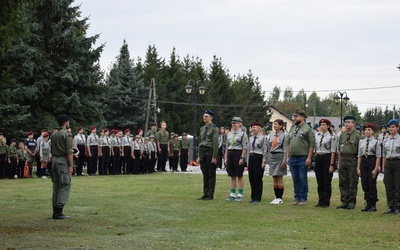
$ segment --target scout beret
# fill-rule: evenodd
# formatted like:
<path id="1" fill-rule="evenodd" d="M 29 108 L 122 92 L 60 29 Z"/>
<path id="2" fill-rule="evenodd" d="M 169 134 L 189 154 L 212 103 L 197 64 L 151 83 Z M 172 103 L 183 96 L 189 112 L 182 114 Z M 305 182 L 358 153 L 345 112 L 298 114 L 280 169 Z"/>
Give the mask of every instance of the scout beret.
<path id="1" fill-rule="evenodd" d="M 382 125 L 381 124 L 380 129 L 385 128 L 386 128 L 386 125 Z"/>
<path id="2" fill-rule="evenodd" d="M 205 109 L 204 114 L 207 114 L 213 117 L 214 117 L 214 112 L 210 110 L 206 110 Z"/>
<path id="3" fill-rule="evenodd" d="M 150 127 L 155 126 L 156 126 L 156 123 L 150 123 Z"/>
<path id="4" fill-rule="evenodd" d="M 43 135 L 43 137 L 48 137 L 49 135 L 48 131 L 47 133 L 46 131 Z"/>
<path id="5" fill-rule="evenodd" d="M 355 128 L 357 130 L 361 130 L 361 127 L 357 125 Z"/>
<path id="6" fill-rule="evenodd" d="M 44 133 L 42 132 L 47 132 L 47 129 L 43 129 L 39 132 Z"/>
<path id="7" fill-rule="evenodd" d="M 371 123 L 368 123 L 364 125 L 363 128 L 363 129 L 370 128 L 373 130 L 375 129 L 375 125 Z"/>
<path id="8" fill-rule="evenodd" d="M 138 129 L 137 132 L 138 133 L 142 132 L 143 130 L 142 129 Z"/>
<path id="9" fill-rule="evenodd" d="M 295 115 L 304 116 L 302 117 L 307 118 L 308 117 L 304 111 L 302 110 L 295 110 L 297 111 L 293 114 Z"/>
<path id="10" fill-rule="evenodd" d="M 332 125 L 331 124 L 331 121 L 327 119 L 321 119 L 319 122 L 319 124 L 324 123 L 328 126 Z"/>
<path id="11" fill-rule="evenodd" d="M 94 131 L 92 130 L 96 129 L 96 126 L 91 126 L 90 129 L 90 131 Z"/>
<path id="12" fill-rule="evenodd" d="M 187 133 L 182 133 L 182 136 L 187 136 Z"/>
<path id="13" fill-rule="evenodd" d="M 233 117 L 231 123 L 242 122 L 242 119 L 239 117 Z"/>
<path id="14" fill-rule="evenodd" d="M 79 126 L 77 129 L 77 131 L 79 131 L 83 129 L 82 126 Z"/>
<path id="15" fill-rule="evenodd" d="M 345 125 L 343 123 L 339 125 L 339 128 L 341 128 Z"/>
<path id="16" fill-rule="evenodd" d="M 149 137 L 146 137 L 143 139 L 148 141 L 149 139 Z"/>
<path id="17" fill-rule="evenodd" d="M 331 123 L 330 127 L 334 128 L 336 127 L 332 124 Z"/>
<path id="18" fill-rule="evenodd" d="M 31 131 L 27 132 L 27 134 L 28 136 L 34 134 L 34 132 L 32 131 Z"/>
<path id="19" fill-rule="evenodd" d="M 172 136 L 176 133 L 172 132 L 171 131 L 170 136 Z"/>
<path id="20" fill-rule="evenodd" d="M 310 122 L 305 123 L 311 126 L 311 122 Z"/>
<path id="21" fill-rule="evenodd" d="M 318 124 L 314 124 L 313 127 L 313 129 L 317 129 L 320 125 Z"/>
<path id="22" fill-rule="evenodd" d="M 349 115 L 347 117 L 346 115 L 343 119 L 343 121 L 349 120 L 353 120 L 356 121 L 356 120 L 355 116 Z"/>
<path id="23" fill-rule="evenodd" d="M 261 123 L 257 122 L 253 122 L 252 124 L 251 122 L 251 127 L 256 126 L 262 127 Z"/>
<path id="24" fill-rule="evenodd" d="M 17 141 L 14 137 L 13 139 L 12 137 L 11 142 L 17 142 Z"/>
<path id="25" fill-rule="evenodd" d="M 155 136 L 154 135 L 150 135 L 149 139 L 150 138 L 155 138 Z"/>
<path id="26" fill-rule="evenodd" d="M 108 130 L 110 129 L 106 128 L 102 130 L 104 131 L 102 132 L 105 132 L 110 131 Z"/>
<path id="27" fill-rule="evenodd" d="M 179 137 L 178 134 L 174 134 L 174 137 Z"/>
<path id="28" fill-rule="evenodd" d="M 398 119 L 391 119 L 387 124 L 386 126 L 388 127 L 392 125 L 399 125 L 399 123 Z"/>
<path id="29" fill-rule="evenodd" d="M 62 122 L 66 122 L 70 120 L 69 116 L 66 115 L 66 114 L 62 114 L 58 116 L 57 121 L 61 123 Z"/>
<path id="30" fill-rule="evenodd" d="M 124 131 L 124 133 L 126 133 L 130 132 L 130 129 L 128 128 L 127 127 Z"/>

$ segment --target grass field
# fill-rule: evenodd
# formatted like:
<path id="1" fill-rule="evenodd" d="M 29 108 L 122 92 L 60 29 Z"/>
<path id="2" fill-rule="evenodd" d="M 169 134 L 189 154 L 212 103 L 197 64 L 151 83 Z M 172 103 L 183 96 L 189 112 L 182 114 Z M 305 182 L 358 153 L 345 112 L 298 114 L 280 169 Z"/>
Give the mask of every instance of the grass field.
<path id="1" fill-rule="evenodd" d="M 362 191 L 359 183 L 358 201 L 356 210 L 339 210 L 335 208 L 339 203 L 338 179 L 333 180 L 334 191 L 331 208 L 314 208 L 317 199 L 315 178 L 309 178 L 309 204 L 305 207 L 293 206 L 289 204 L 293 196 L 292 182 L 290 177 L 285 178 L 286 187 L 283 205 L 269 205 L 273 195 L 270 177 L 265 176 L 263 201 L 258 204 L 247 204 L 250 192 L 249 184 L 246 175 L 245 194 L 245 202 L 225 202 L 229 189 L 229 178 L 224 175 L 218 175 L 215 199 L 211 201 L 196 201 L 202 194 L 202 174 L 162 173 L 150 174 L 152 175 L 126 176 L 89 176 L 73 178 L 70 200 L 67 204 L 64 213 L 73 217 L 68 220 L 51 220 L 51 179 L 0 180 L 0 248 L 67 249 L 214 249 L 400 249 L 400 216 L 382 214 L 386 209 L 383 182 L 378 181 L 379 192 L 378 213 L 360 213 L 360 208 L 364 205 Z"/>

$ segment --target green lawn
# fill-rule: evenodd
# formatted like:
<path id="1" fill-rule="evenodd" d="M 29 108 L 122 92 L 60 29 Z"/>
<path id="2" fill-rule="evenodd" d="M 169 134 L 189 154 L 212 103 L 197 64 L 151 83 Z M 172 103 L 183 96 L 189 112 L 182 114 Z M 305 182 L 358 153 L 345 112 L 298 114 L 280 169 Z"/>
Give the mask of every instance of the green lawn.
<path id="1" fill-rule="evenodd" d="M 246 175 L 245 194 L 245 202 L 225 202 L 229 189 L 229 177 L 218 174 L 215 201 L 196 201 L 202 194 L 202 174 L 162 173 L 150 174 L 152 175 L 126 176 L 96 176 L 74 177 L 70 199 L 64 211 L 73 218 L 66 220 L 51 220 L 51 179 L 0 180 L 0 248 L 75 249 L 190 249 L 346 249 L 354 248 L 363 249 L 400 249 L 400 216 L 382 214 L 386 209 L 383 182 L 378 183 L 380 200 L 377 213 L 364 213 L 359 210 L 364 205 L 360 183 L 356 210 L 349 211 L 335 209 L 339 203 L 338 179 L 333 180 L 334 191 L 332 201 L 332 207 L 326 209 L 314 207 L 317 199 L 315 178 L 309 178 L 309 204 L 305 207 L 291 206 L 293 191 L 291 177 L 285 178 L 286 187 L 283 205 L 270 205 L 273 195 L 271 177 L 265 176 L 263 201 L 259 204 L 248 204 L 250 189 Z"/>

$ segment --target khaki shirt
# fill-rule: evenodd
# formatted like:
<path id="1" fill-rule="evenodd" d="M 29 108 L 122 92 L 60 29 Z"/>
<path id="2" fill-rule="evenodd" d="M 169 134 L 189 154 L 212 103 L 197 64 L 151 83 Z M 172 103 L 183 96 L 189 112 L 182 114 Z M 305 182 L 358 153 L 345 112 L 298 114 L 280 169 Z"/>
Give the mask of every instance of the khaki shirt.
<path id="1" fill-rule="evenodd" d="M 159 130 L 156 135 L 156 140 L 161 144 L 168 144 L 170 136 L 169 137 L 169 132 L 165 130 Z"/>
<path id="2" fill-rule="evenodd" d="M 0 140 L 0 154 L 6 154 L 7 152 L 7 147 L 6 143 L 2 140 Z"/>
<path id="3" fill-rule="evenodd" d="M 26 154 L 28 153 L 24 150 L 26 149 L 18 149 L 17 153 L 18 155 L 18 160 L 23 161 L 26 159 Z"/>
<path id="4" fill-rule="evenodd" d="M 272 147 L 272 143 L 276 134 L 276 131 L 272 131 L 269 135 L 269 136 L 266 140 L 267 152 L 265 156 L 264 157 L 264 162 L 268 162 L 270 154 L 277 153 L 283 153 L 283 162 L 286 162 L 286 155 L 287 147 L 288 133 L 285 131 L 279 131 L 277 135 L 278 136 L 276 145 L 273 149 Z"/>
<path id="5" fill-rule="evenodd" d="M 73 153 L 72 144 L 73 135 L 65 129 L 62 128 L 52 134 L 51 139 L 51 154 L 54 156 L 65 156 L 69 155 Z"/>
<path id="6" fill-rule="evenodd" d="M 182 139 L 180 142 L 180 148 L 183 149 L 189 149 L 190 147 L 190 141 L 188 139 L 184 140 L 186 139 Z"/>
<path id="7" fill-rule="evenodd" d="M 265 141 L 265 136 L 260 133 L 255 136 L 251 136 L 249 139 L 248 144 L 248 152 L 251 153 L 259 154 L 264 156 L 265 152 L 266 154 L 267 149 Z"/>
<path id="8" fill-rule="evenodd" d="M 290 155 L 293 156 L 307 156 L 309 151 L 310 147 L 315 147 L 315 138 L 311 128 L 305 123 L 304 123 L 299 126 L 297 125 L 292 125 L 288 135 L 288 143 L 287 143 L 290 147 Z"/>
<path id="9" fill-rule="evenodd" d="M 170 150 L 174 151 L 179 150 L 180 150 L 180 141 L 176 140 L 172 140 L 170 143 Z"/>
<path id="10" fill-rule="evenodd" d="M 321 155 L 333 153 L 336 153 L 337 149 L 337 139 L 335 135 L 334 134 L 330 134 L 328 130 L 326 133 L 322 134 L 322 132 L 317 133 L 315 137 L 316 151 L 317 154 Z"/>
<path id="11" fill-rule="evenodd" d="M 8 152 L 8 158 L 15 157 L 13 158 L 18 158 L 18 148 L 14 146 L 10 146 Z"/>
<path id="12" fill-rule="evenodd" d="M 246 149 L 247 151 L 248 145 L 248 137 L 246 133 L 240 129 L 237 131 L 230 131 L 227 136 L 226 145 L 226 146 L 228 149 L 229 150 L 239 150 Z"/>
<path id="13" fill-rule="evenodd" d="M 99 144 L 99 139 L 98 135 L 92 133 L 92 134 L 89 135 L 87 139 L 87 144 L 85 145 L 90 146 L 98 146 Z"/>
<path id="14" fill-rule="evenodd" d="M 384 149 L 383 157 L 389 159 L 400 158 L 400 135 L 398 134 L 394 137 L 393 137 L 390 135 L 384 142 Z"/>
<path id="15" fill-rule="evenodd" d="M 350 134 L 349 141 L 347 141 L 348 131 L 341 133 L 339 140 L 339 145 L 338 152 L 339 150 L 342 155 L 357 155 L 358 151 L 359 142 L 362 138 L 354 129 L 353 132 Z"/>
<path id="16" fill-rule="evenodd" d="M 157 143 L 157 137 L 156 134 L 158 133 L 150 129 L 151 130 L 147 131 L 147 137 L 151 137 L 149 136 L 154 135 L 154 142 Z"/>
<path id="17" fill-rule="evenodd" d="M 204 147 L 205 148 L 211 148 L 213 153 L 212 154 L 212 158 L 217 158 L 219 147 L 218 148 L 218 143 L 219 131 L 215 124 L 212 123 L 206 124 L 200 129 L 200 135 L 198 139 L 200 148 Z"/>
<path id="18" fill-rule="evenodd" d="M 365 157 L 372 156 L 381 157 L 381 147 L 379 141 L 373 136 L 369 137 L 371 138 L 364 138 L 360 140 L 359 144 L 358 153 L 358 157 Z M 366 147 L 368 143 L 368 148 L 366 148 Z M 369 143 L 368 141 L 369 139 Z"/>

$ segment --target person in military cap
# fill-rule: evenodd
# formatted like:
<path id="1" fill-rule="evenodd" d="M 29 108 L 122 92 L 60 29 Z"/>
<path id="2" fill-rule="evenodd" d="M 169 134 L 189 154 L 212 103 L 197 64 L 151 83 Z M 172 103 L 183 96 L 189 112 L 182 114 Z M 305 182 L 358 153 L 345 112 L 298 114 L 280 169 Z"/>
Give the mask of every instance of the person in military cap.
<path id="1" fill-rule="evenodd" d="M 124 130 L 124 134 L 126 135 L 123 136 L 121 141 L 123 150 L 121 151 L 122 161 L 122 170 L 123 174 L 130 174 L 132 173 L 131 166 L 132 159 L 131 154 L 132 151 L 131 146 L 132 141 L 130 137 L 130 130 L 131 129 L 127 128 Z"/>
<path id="2" fill-rule="evenodd" d="M 108 173 L 108 169 L 110 164 L 111 152 L 111 139 L 109 136 L 109 130 L 110 129 L 107 128 L 103 129 L 103 134 L 101 140 L 99 140 L 99 156 L 102 159 L 100 164 L 99 165 L 99 175 L 107 175 Z"/>
<path id="3" fill-rule="evenodd" d="M 133 174 L 138 174 L 143 171 L 142 170 L 140 164 L 142 158 L 143 152 L 142 148 L 141 137 L 140 135 L 136 135 L 135 138 L 135 140 L 133 140 L 131 146 L 132 150 L 131 155 L 132 153 L 133 163 Z"/>
<path id="4" fill-rule="evenodd" d="M 169 148 L 169 133 L 166 129 L 167 125 L 165 121 L 161 121 L 160 125 L 161 129 L 157 132 L 156 137 L 158 152 L 159 152 L 157 166 L 157 171 L 160 172 L 160 171 L 165 172 L 166 170 L 166 163 L 168 158 Z"/>
<path id="5" fill-rule="evenodd" d="M 317 189 L 319 198 L 316 207 L 321 207 L 325 208 L 330 206 L 330 201 L 332 193 L 332 189 L 331 185 L 334 169 L 335 157 L 337 149 L 337 139 L 335 135 L 329 130 L 331 123 L 328 119 L 321 119 L 319 122 L 320 132 L 315 135 L 316 152 L 315 163 L 315 173 L 317 181 L 318 187 Z"/>
<path id="6" fill-rule="evenodd" d="M 388 210 L 383 214 L 400 214 L 400 136 L 398 131 L 399 129 L 399 121 L 396 119 L 391 119 L 387 124 L 388 129 L 390 134 L 388 139 L 384 141 L 383 150 L 383 159 L 382 172 L 384 173 L 384 177 L 383 181 L 385 186 Z"/>
<path id="7" fill-rule="evenodd" d="M 79 156 L 78 157 L 78 162 L 77 166 L 76 171 L 77 176 L 82 176 L 84 175 L 83 171 L 84 163 L 86 159 L 85 158 L 86 152 L 85 154 L 86 148 L 86 136 L 82 127 L 81 126 L 77 128 L 77 132 L 79 132 L 75 135 L 74 140 L 77 145 L 77 147 L 80 152 Z"/>
<path id="8" fill-rule="evenodd" d="M 373 136 L 375 127 L 373 123 L 368 123 L 363 126 L 363 129 L 365 136 L 359 143 L 358 154 L 357 174 L 361 177 L 362 188 L 364 192 L 364 199 L 366 202 L 366 206 L 360 211 L 367 212 L 373 212 L 377 211 L 376 206 L 376 202 L 378 201 L 377 192 L 376 180 L 379 173 L 380 159 L 376 156 L 381 156 L 381 148 L 378 140 Z"/>
<path id="9" fill-rule="evenodd" d="M 50 151 L 51 147 L 51 143 L 50 136 L 48 132 L 44 132 L 42 135 L 43 137 L 40 144 L 41 144 L 39 147 L 39 153 L 41 165 L 40 169 L 41 171 L 40 175 L 43 176 L 40 178 L 47 178 L 46 175 L 47 165 L 48 167 L 49 162 L 51 162 L 51 153 Z"/>
<path id="10" fill-rule="evenodd" d="M 52 174 L 51 176 L 53 184 L 52 203 L 53 208 L 53 212 L 52 219 L 66 219 L 70 217 L 63 214 L 63 209 L 69 198 L 70 191 L 71 185 L 71 178 L 73 171 L 74 164 L 73 161 L 73 153 L 72 144 L 73 136 L 68 130 L 70 126 L 69 123 L 70 118 L 64 114 L 58 116 L 57 120 L 58 122 L 59 128 L 51 137 L 51 153 L 53 157 L 52 164 Z"/>
<path id="11" fill-rule="evenodd" d="M 356 200 L 358 185 L 358 180 L 359 178 L 356 171 L 357 165 L 357 158 L 359 143 L 362 137 L 355 129 L 356 123 L 356 118 L 350 115 L 343 118 L 346 130 L 347 131 L 342 132 L 339 138 L 338 157 L 339 188 L 340 189 L 341 199 L 342 204 L 336 208 L 341 209 L 354 209 L 356 205 Z"/>
<path id="12" fill-rule="evenodd" d="M 212 122 L 214 115 L 213 111 L 209 110 L 205 110 L 203 114 L 203 122 L 206 124 L 200 129 L 199 144 L 199 154 L 197 162 L 200 162 L 200 166 L 203 176 L 203 196 L 197 200 L 213 200 L 214 196 L 216 180 L 216 169 L 218 150 L 218 138 L 219 134 L 217 126 Z"/>
<path id="13" fill-rule="evenodd" d="M 33 178 L 32 174 L 33 164 L 36 160 L 37 148 L 37 141 L 33 138 L 34 134 L 33 130 L 26 133 L 28 137 L 25 141 L 25 149 L 27 153 L 26 164 L 28 165 L 29 169 L 29 177 L 32 178 Z"/>
<path id="14" fill-rule="evenodd" d="M 188 159 L 190 144 L 190 142 L 187 137 L 187 133 L 182 133 L 182 138 L 180 141 L 180 165 L 181 171 L 185 172 L 187 171 Z"/>
<path id="15" fill-rule="evenodd" d="M 178 134 L 174 134 L 173 139 L 170 143 L 170 149 L 172 157 L 170 164 L 172 168 L 172 172 L 173 170 L 175 172 L 178 171 L 178 167 L 180 152 L 180 142 L 178 139 Z"/>
<path id="16" fill-rule="evenodd" d="M 97 171 L 98 166 L 99 146 L 99 137 L 96 133 L 97 129 L 95 126 L 91 126 L 90 129 L 90 134 L 87 138 L 86 146 L 86 151 L 88 155 L 88 167 L 87 171 L 89 175 L 95 175 Z"/>
<path id="17" fill-rule="evenodd" d="M 116 175 L 121 173 L 121 153 L 123 149 L 122 148 L 122 139 L 121 141 L 122 135 L 122 131 L 120 130 L 116 130 L 113 132 L 116 132 L 114 137 L 111 142 L 112 148 L 113 161 L 112 166 L 110 170 L 110 174 L 112 175 Z"/>
<path id="18" fill-rule="evenodd" d="M 225 201 L 232 201 L 234 200 L 239 202 L 243 200 L 244 181 L 243 176 L 244 169 L 245 165 L 245 158 L 247 153 L 248 137 L 246 133 L 242 129 L 242 119 L 239 117 L 233 117 L 231 121 L 232 126 L 232 130 L 227 136 L 227 140 L 224 163 L 226 164 L 227 172 L 231 179 L 230 188 L 230 192 L 229 196 Z M 236 196 L 236 189 L 238 185 L 238 193 Z"/>
<path id="19" fill-rule="evenodd" d="M 173 164 L 173 159 L 172 144 L 174 140 L 174 137 L 175 133 L 173 132 L 170 133 L 170 138 L 168 142 L 168 156 L 169 168 L 172 172 L 173 171 L 173 167 L 172 167 L 174 163 Z"/>
<path id="20" fill-rule="evenodd" d="M 294 123 L 289 131 L 287 149 L 287 164 L 289 165 L 293 181 L 294 191 L 294 201 L 290 204 L 294 205 L 298 205 L 302 206 L 307 205 L 308 191 L 308 182 L 307 175 L 308 171 L 307 167 L 311 165 L 313 152 L 315 145 L 315 138 L 311 128 L 304 122 L 307 116 L 303 110 L 297 110 L 293 115 Z"/>
<path id="21" fill-rule="evenodd" d="M 8 161 L 10 169 L 9 175 L 8 178 L 11 179 L 15 178 L 15 177 L 17 173 L 18 155 L 17 141 L 14 137 L 13 139 L 12 137 L 10 145 L 8 149 Z"/>

